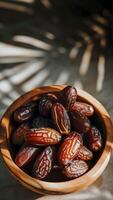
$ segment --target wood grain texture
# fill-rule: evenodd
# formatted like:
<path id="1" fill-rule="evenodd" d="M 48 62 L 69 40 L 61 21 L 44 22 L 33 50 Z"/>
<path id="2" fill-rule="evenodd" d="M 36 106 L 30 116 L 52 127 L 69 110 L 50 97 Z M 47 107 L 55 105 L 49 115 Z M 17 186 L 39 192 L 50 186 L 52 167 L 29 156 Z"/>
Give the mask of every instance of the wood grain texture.
<path id="1" fill-rule="evenodd" d="M 109 161 L 111 153 L 112 141 L 113 128 L 112 125 L 111 120 L 109 115 L 103 106 L 94 98 L 90 95 L 84 91 L 80 90 L 78 90 L 78 99 L 81 101 L 92 104 L 94 106 L 96 115 L 100 122 L 104 132 L 106 140 L 104 148 L 102 153 L 99 159 L 93 168 L 87 172 L 87 173 L 80 177 L 74 180 L 63 182 L 56 183 L 48 182 L 37 180 L 31 177 L 24 172 L 19 168 L 16 165 L 13 161 L 11 156 L 10 141 L 9 141 L 11 133 L 11 129 L 10 120 L 12 112 L 24 103 L 28 102 L 32 99 L 37 99 L 43 94 L 49 92 L 58 92 L 64 88 L 66 86 L 62 85 L 54 85 L 52 86 L 48 86 L 37 88 L 29 92 L 22 96 L 13 103 L 8 109 L 4 115 L 1 121 L 0 131 L 2 136 L 1 151 L 2 156 L 6 165 L 8 169 L 15 178 L 24 185 L 31 190 L 39 193 L 46 194 L 63 194 L 81 190 L 87 187 L 93 183 L 102 173 L 106 167 Z"/>

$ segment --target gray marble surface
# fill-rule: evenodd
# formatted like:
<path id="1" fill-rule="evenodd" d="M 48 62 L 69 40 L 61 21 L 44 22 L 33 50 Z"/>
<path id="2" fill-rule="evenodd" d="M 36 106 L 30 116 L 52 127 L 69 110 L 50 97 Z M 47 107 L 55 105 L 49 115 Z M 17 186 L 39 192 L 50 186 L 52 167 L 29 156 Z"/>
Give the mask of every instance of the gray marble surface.
<path id="1" fill-rule="evenodd" d="M 107 10 L 103 8 L 101 4 L 91 1 L 85 1 L 87 5 L 81 5 L 79 1 L 72 2 L 64 1 L 52 4 L 48 1 L 19 0 L 17 1 L 0 1 L 0 117 L 14 100 L 22 94 L 38 86 L 56 84 L 71 84 L 78 88 L 82 88 L 91 94 L 103 104 L 113 119 L 113 69 L 112 64 L 113 58 L 112 54 L 113 50 L 112 39 L 112 25 L 113 15 Z M 1 158 L 0 159 L 0 200 L 34 200 L 38 199 L 43 200 L 55 200 L 59 197 L 53 196 L 41 196 L 30 191 L 25 188 L 12 177 L 7 170 Z M 113 199 L 113 157 L 112 155 L 109 164 L 104 172 L 97 182 L 84 191 L 67 195 L 60 196 L 60 200 L 92 199 L 105 200 L 109 200 Z"/>

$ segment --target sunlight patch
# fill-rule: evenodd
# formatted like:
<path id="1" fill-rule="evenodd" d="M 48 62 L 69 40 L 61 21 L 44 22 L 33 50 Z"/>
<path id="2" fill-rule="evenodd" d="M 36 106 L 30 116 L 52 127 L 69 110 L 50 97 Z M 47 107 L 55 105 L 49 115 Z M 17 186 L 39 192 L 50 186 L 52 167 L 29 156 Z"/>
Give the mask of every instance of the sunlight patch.
<path id="1" fill-rule="evenodd" d="M 92 56 L 93 44 L 91 43 L 90 42 L 87 46 L 82 58 L 82 59 L 79 71 L 80 75 L 86 75 L 90 66 L 91 56 Z"/>
<path id="2" fill-rule="evenodd" d="M 0 81 L 0 91 L 2 91 L 4 93 L 10 92 L 12 88 L 11 83 L 10 85 L 9 81 L 5 80 L 1 80 L 3 81 Z"/>
<path id="3" fill-rule="evenodd" d="M 39 71 L 37 70 L 40 70 L 42 68 L 43 64 L 43 63 L 41 60 L 40 62 L 36 61 L 38 62 L 33 63 L 35 62 L 31 62 L 20 65 L 23 66 L 23 69 L 16 74 L 10 77 L 10 81 L 14 84 L 20 84 L 28 78 Z"/>
<path id="4" fill-rule="evenodd" d="M 46 32 L 45 35 L 45 37 L 51 40 L 55 39 L 55 38 L 54 34 L 50 33 L 51 32 Z"/>
<path id="5" fill-rule="evenodd" d="M 102 90 L 104 81 L 105 73 L 105 57 L 101 55 L 99 58 L 97 69 L 98 71 L 98 75 L 97 79 L 96 90 L 99 92 Z"/>
<path id="6" fill-rule="evenodd" d="M 22 88 L 24 91 L 28 91 L 37 87 L 40 85 L 43 85 L 43 81 L 45 80 L 49 73 L 50 72 L 46 69 L 43 69 L 43 70 L 36 74 L 32 79 L 28 81 L 24 84 L 23 83 Z"/>
<path id="7" fill-rule="evenodd" d="M 13 37 L 13 41 L 27 43 L 25 44 L 29 44 L 38 48 L 40 48 L 44 50 L 50 50 L 51 49 L 51 45 L 47 44 L 47 43 L 35 38 L 27 36 L 21 35 L 17 35 Z"/>

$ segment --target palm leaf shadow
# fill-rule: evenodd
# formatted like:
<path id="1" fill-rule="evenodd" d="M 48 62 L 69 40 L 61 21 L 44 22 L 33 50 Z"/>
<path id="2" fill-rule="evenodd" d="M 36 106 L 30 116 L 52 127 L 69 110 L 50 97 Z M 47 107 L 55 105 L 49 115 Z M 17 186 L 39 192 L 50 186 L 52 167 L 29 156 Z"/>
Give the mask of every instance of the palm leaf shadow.
<path id="1" fill-rule="evenodd" d="M 110 44 L 110 48 L 113 48 L 110 43 L 111 35 L 111 20 L 113 16 L 110 11 L 106 10 L 101 2 L 94 1 L 91 3 L 87 0 L 82 3 L 78 0 L 74 1 L 53 1 L 55 0 L 47 1 L 21 1 L 0 1 L 0 7 L 1 11 L 0 14 L 1 24 L 0 33 L 2 45 L 1 49 L 3 50 L 3 45 L 6 45 L 0 58 L 1 81 L 8 81 L 11 86 L 12 90 L 18 91 L 18 94 L 23 94 L 29 87 L 33 79 L 35 83 L 29 88 L 49 84 L 68 84 L 77 85 L 77 82 L 83 88 L 91 92 L 96 94 L 96 90 L 102 91 L 104 80 L 99 79 L 99 69 L 102 65 L 99 66 L 99 56 L 103 56 L 105 58 L 106 49 L 108 49 L 107 44 Z M 14 67 L 18 77 L 22 72 L 24 65 L 29 69 L 30 67 L 29 63 L 32 63 L 36 61 L 38 65 L 34 65 L 36 69 L 34 73 L 26 75 L 24 79 L 18 83 L 13 78 L 14 74 L 7 76 L 3 76 L 4 72 Z M 92 44 L 93 46 L 91 55 L 88 54 L 88 47 Z M 7 95 L 2 90 L 1 95 L 3 99 Z M 43 62 L 42 68 L 38 67 L 39 62 Z M 101 85 L 99 89 L 97 80 L 101 81 Z M 101 41 L 106 41 L 104 46 Z M 75 54 L 73 49 L 77 50 Z M 84 61 L 85 65 L 86 69 L 84 69 Z M 23 73 L 27 73 L 25 69 Z M 92 77 L 92 71 L 94 72 Z M 91 87 L 87 86 L 91 84 Z"/>

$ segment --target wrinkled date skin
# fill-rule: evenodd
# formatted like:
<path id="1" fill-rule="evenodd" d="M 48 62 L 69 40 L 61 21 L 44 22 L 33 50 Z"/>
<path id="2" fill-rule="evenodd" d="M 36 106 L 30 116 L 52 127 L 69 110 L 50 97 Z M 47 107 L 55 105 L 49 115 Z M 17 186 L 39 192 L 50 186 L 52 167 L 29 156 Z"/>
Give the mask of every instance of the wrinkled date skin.
<path id="1" fill-rule="evenodd" d="M 71 132 L 63 142 L 59 148 L 58 159 L 59 159 L 59 163 L 62 165 L 66 165 L 75 158 L 76 155 L 79 149 L 83 144 L 82 138 L 81 135 L 75 132 Z"/>
<path id="2" fill-rule="evenodd" d="M 94 110 L 93 106 L 85 103 L 79 102 L 75 102 L 75 103 L 70 105 L 70 111 L 74 112 L 75 111 L 81 112 L 82 113 L 87 117 L 89 117 L 93 115 L 94 111 Z"/>
<path id="3" fill-rule="evenodd" d="M 75 112 L 70 112 L 69 114 L 71 123 L 73 128 L 74 128 L 74 130 L 82 134 L 83 133 L 87 133 L 90 129 L 90 121 L 89 120 L 84 114 L 77 111 L 76 112 L 74 111 Z"/>
<path id="4" fill-rule="evenodd" d="M 17 154 L 15 158 L 15 162 L 17 166 L 21 168 L 22 167 L 29 164 L 30 162 L 34 157 L 39 150 L 40 149 L 35 147 L 29 146 L 25 144 L 26 145 L 23 145 Z"/>
<path id="5" fill-rule="evenodd" d="M 77 178 L 82 175 L 86 172 L 87 172 L 88 168 L 88 166 L 86 162 L 81 160 L 75 160 L 73 161 L 68 165 L 65 166 L 63 172 L 69 179 Z"/>
<path id="6" fill-rule="evenodd" d="M 46 127 L 53 128 L 53 125 L 52 120 L 51 120 L 47 118 L 41 117 L 42 116 L 34 118 L 32 122 L 32 126 L 33 128 L 37 128 Z"/>
<path id="7" fill-rule="evenodd" d="M 25 137 L 25 141 L 30 144 L 33 145 L 45 146 L 50 145 L 56 144 L 60 142 L 61 141 L 61 137 L 60 133 L 55 130 L 56 129 L 46 128 L 41 128 L 37 129 L 35 128 L 33 129 L 29 129 L 26 134 Z"/>
<path id="8" fill-rule="evenodd" d="M 51 113 L 51 108 L 53 104 L 53 103 L 57 102 L 58 99 L 57 98 L 54 94 L 50 93 L 43 95 L 40 100 L 39 103 L 38 109 L 40 114 L 41 115 L 45 117 L 50 115 Z"/>
<path id="9" fill-rule="evenodd" d="M 12 139 L 13 144 L 18 145 L 22 145 L 23 144 L 25 140 L 24 136 L 27 129 L 29 129 L 29 127 L 28 123 L 24 123 L 22 124 L 15 130 L 13 134 Z"/>
<path id="10" fill-rule="evenodd" d="M 52 168 L 53 156 L 53 150 L 51 146 L 48 146 L 37 158 L 33 167 L 33 176 L 38 179 L 44 179 L 50 172 Z"/>
<path id="11" fill-rule="evenodd" d="M 35 110 L 36 104 L 37 106 L 36 102 L 31 102 L 23 106 L 18 108 L 14 113 L 14 120 L 18 122 L 23 122 L 30 119 L 32 116 Z"/>
<path id="12" fill-rule="evenodd" d="M 95 127 L 93 126 L 87 134 L 86 137 L 87 144 L 90 150 L 93 151 L 97 151 L 101 150 L 103 142 L 102 141 L 102 137 L 99 130 Z"/>
<path id="13" fill-rule="evenodd" d="M 84 146 L 82 146 L 77 153 L 76 158 L 75 156 L 75 160 L 84 160 L 85 161 L 92 160 L 93 156 L 93 154 L 89 149 Z"/>
<path id="14" fill-rule="evenodd" d="M 62 104 L 58 103 L 57 103 L 53 105 L 52 108 L 52 118 L 55 125 L 58 131 L 62 134 L 67 134 L 69 133 L 71 128 L 70 121 L 69 117 L 66 110 Z"/>
<path id="15" fill-rule="evenodd" d="M 61 92 L 61 95 L 60 100 L 61 98 L 61 103 L 67 108 L 65 109 L 69 109 L 70 105 L 74 103 L 76 101 L 77 97 L 77 91 L 74 87 L 70 86 L 65 87 Z"/>

